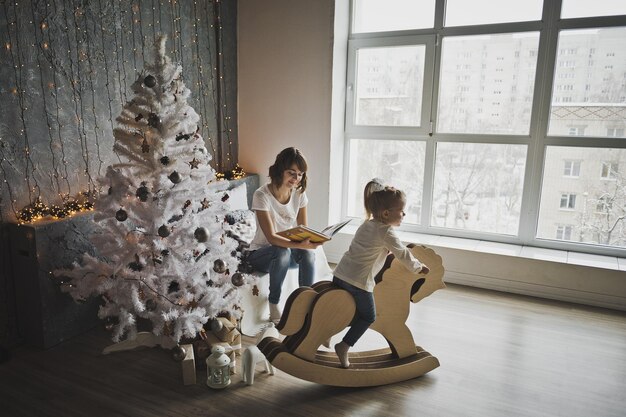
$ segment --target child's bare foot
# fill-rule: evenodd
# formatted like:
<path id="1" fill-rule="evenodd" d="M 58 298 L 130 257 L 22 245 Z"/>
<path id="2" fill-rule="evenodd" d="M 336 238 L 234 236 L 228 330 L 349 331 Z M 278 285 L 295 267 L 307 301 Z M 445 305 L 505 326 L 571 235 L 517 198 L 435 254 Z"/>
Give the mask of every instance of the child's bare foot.
<path id="1" fill-rule="evenodd" d="M 348 351 L 350 347 L 348 344 L 342 341 L 334 346 L 335 351 L 340 361 L 343 368 L 348 368 L 350 365 L 348 358 Z"/>

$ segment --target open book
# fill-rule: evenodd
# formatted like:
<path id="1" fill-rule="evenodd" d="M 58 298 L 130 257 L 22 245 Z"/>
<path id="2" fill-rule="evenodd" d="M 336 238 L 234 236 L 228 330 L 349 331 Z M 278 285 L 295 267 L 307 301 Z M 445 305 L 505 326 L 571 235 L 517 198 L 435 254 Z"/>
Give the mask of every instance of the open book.
<path id="1" fill-rule="evenodd" d="M 293 241 L 301 241 L 307 238 L 309 238 L 311 242 L 316 243 L 329 241 L 337 232 L 351 221 L 351 219 L 347 219 L 327 227 L 321 231 L 317 231 L 302 225 L 283 231 L 277 233 L 277 234 Z"/>

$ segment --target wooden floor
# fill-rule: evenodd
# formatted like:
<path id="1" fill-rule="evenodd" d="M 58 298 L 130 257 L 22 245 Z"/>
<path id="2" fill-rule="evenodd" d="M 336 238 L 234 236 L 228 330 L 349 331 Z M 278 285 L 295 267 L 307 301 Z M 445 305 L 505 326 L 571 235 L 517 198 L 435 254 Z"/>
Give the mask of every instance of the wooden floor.
<path id="1" fill-rule="evenodd" d="M 264 374 L 259 366 L 254 385 L 246 386 L 238 375 L 234 376 L 233 385 L 222 391 L 213 391 L 204 384 L 204 370 L 195 386 L 182 386 L 179 363 L 173 361 L 168 352 L 158 349 L 147 349 L 104 356 L 99 353 L 109 342 L 109 335 L 100 328 L 44 352 L 25 348 L 12 352 L 12 359 L 0 366 L 0 416 L 182 416 L 415 416 L 476 416 L 485 417 L 540 416 L 595 417 L 626 416 L 626 313 L 585 307 L 450 285 L 412 307 L 409 323 L 417 343 L 439 358 L 442 366 L 423 377 L 389 386 L 363 389 L 344 389 L 322 386 L 297 379 L 279 371 L 274 377 Z M 367 333 L 354 350 L 367 350 L 385 345 L 379 335 Z"/>

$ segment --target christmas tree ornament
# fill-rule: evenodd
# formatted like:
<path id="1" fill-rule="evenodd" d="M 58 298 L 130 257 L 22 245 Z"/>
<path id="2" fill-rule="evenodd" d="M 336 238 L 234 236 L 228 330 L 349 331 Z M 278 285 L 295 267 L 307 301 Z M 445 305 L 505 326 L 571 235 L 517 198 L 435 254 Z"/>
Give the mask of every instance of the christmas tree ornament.
<path id="1" fill-rule="evenodd" d="M 160 163 L 165 166 L 169 165 L 170 161 L 169 157 L 168 156 L 164 156 L 160 158 Z"/>
<path id="2" fill-rule="evenodd" d="M 222 273 L 226 272 L 226 266 L 225 262 L 221 259 L 218 259 L 214 261 L 213 270 L 218 273 Z"/>
<path id="3" fill-rule="evenodd" d="M 137 189 L 136 193 L 136 197 L 138 197 L 140 201 L 145 202 L 148 200 L 149 195 L 149 191 L 147 187 L 142 183 L 142 185 Z"/>
<path id="4" fill-rule="evenodd" d="M 204 210 L 209 208 L 210 207 L 210 203 L 205 197 L 201 202 L 201 210 Z"/>
<path id="5" fill-rule="evenodd" d="M 222 198 L 221 200 L 222 202 L 226 202 L 229 198 L 229 194 L 227 193 L 225 193 Z"/>
<path id="6" fill-rule="evenodd" d="M 157 307 L 157 304 L 155 300 L 153 299 L 148 299 L 147 301 L 146 299 L 145 307 L 147 311 L 155 311 Z"/>
<path id="7" fill-rule="evenodd" d="M 172 359 L 177 362 L 181 362 L 185 357 L 186 356 L 186 352 L 185 348 L 179 345 L 177 345 L 177 346 L 173 348 L 171 352 L 172 354 Z"/>
<path id="8" fill-rule="evenodd" d="M 143 114 L 139 113 L 135 118 L 135 121 L 138 122 L 144 118 Z"/>
<path id="9" fill-rule="evenodd" d="M 156 114 L 154 113 L 150 113 L 148 117 L 148 124 L 150 127 L 157 128 L 157 129 L 160 127 L 161 123 L 162 122 L 160 117 Z"/>
<path id="10" fill-rule="evenodd" d="M 168 256 L 170 254 L 169 250 L 165 249 L 161 251 L 161 255 L 164 256 Z"/>
<path id="11" fill-rule="evenodd" d="M 145 137 L 142 143 L 141 150 L 142 148 L 142 153 L 149 153 L 150 149 L 150 147 Z"/>
<path id="12" fill-rule="evenodd" d="M 191 169 L 198 169 L 200 162 L 199 160 L 198 160 L 194 157 L 192 161 L 189 162 Z"/>
<path id="13" fill-rule="evenodd" d="M 207 371 L 207 385 L 212 388 L 217 389 L 222 389 L 226 387 L 230 384 L 230 358 L 225 353 L 225 348 L 220 345 L 214 345 L 211 351 L 211 355 L 206 359 Z"/>
<path id="14" fill-rule="evenodd" d="M 149 75 L 144 78 L 143 82 L 147 87 L 151 88 L 155 87 L 157 82 L 156 78 L 152 75 Z"/>
<path id="15" fill-rule="evenodd" d="M 188 141 L 191 136 L 190 134 L 180 134 L 176 136 L 175 140 L 178 142 L 182 140 Z"/>
<path id="16" fill-rule="evenodd" d="M 172 183 L 177 184 L 181 182 L 182 178 L 180 174 L 176 171 L 172 172 L 168 177 Z"/>
<path id="17" fill-rule="evenodd" d="M 170 234 L 170 229 L 165 225 L 163 225 L 159 227 L 158 231 L 158 235 L 163 238 L 165 238 L 169 236 Z"/>
<path id="18" fill-rule="evenodd" d="M 176 281 L 171 281 L 168 286 L 168 293 L 174 293 L 180 290 L 180 284 Z"/>
<path id="19" fill-rule="evenodd" d="M 139 261 L 138 259 L 134 261 L 133 261 L 128 264 L 128 266 L 131 270 L 137 272 L 141 272 L 143 269 L 143 265 Z"/>
<path id="20" fill-rule="evenodd" d="M 207 229 L 203 227 L 199 227 L 194 231 L 194 236 L 198 242 L 203 243 L 207 241 L 209 236 L 209 233 Z"/>
<path id="21" fill-rule="evenodd" d="M 242 274 L 238 272 L 237 272 L 233 274 L 231 278 L 231 282 L 234 286 L 239 287 L 245 284 L 244 278 Z"/>
<path id="22" fill-rule="evenodd" d="M 192 200 L 189 200 L 185 201 L 185 202 L 183 206 L 183 211 L 184 211 L 192 204 L 191 201 Z"/>
<path id="23" fill-rule="evenodd" d="M 121 208 L 116 212 L 115 216 L 118 221 L 123 222 L 128 218 L 127 212 L 123 209 Z"/>

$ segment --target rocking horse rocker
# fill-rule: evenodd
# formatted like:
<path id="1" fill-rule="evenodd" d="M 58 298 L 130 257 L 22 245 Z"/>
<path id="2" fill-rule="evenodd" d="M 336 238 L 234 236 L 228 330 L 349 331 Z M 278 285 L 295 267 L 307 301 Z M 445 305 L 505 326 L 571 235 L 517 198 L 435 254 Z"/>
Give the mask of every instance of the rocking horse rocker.
<path id="1" fill-rule="evenodd" d="M 354 387 L 375 386 L 399 382 L 420 376 L 438 367 L 439 360 L 415 344 L 412 334 L 405 323 L 408 317 L 410 302 L 415 303 L 445 286 L 442 279 L 444 271 L 441 258 L 429 247 L 408 245 L 414 256 L 431 268 L 427 275 L 411 273 L 390 254 L 382 270 L 377 274 L 374 294 L 377 316 L 370 328 L 382 334 L 390 347 L 371 351 L 350 353 L 350 368 L 342 368 L 335 353 L 316 350 L 333 336 L 349 326 L 355 314 L 355 303 L 351 294 L 328 281 L 320 281 L 309 287 L 301 287 L 293 292 L 287 301 L 283 315 L 277 329 L 287 337 L 282 341 L 273 337 L 266 337 L 257 345 L 273 366 L 296 377 L 325 385 Z"/>

